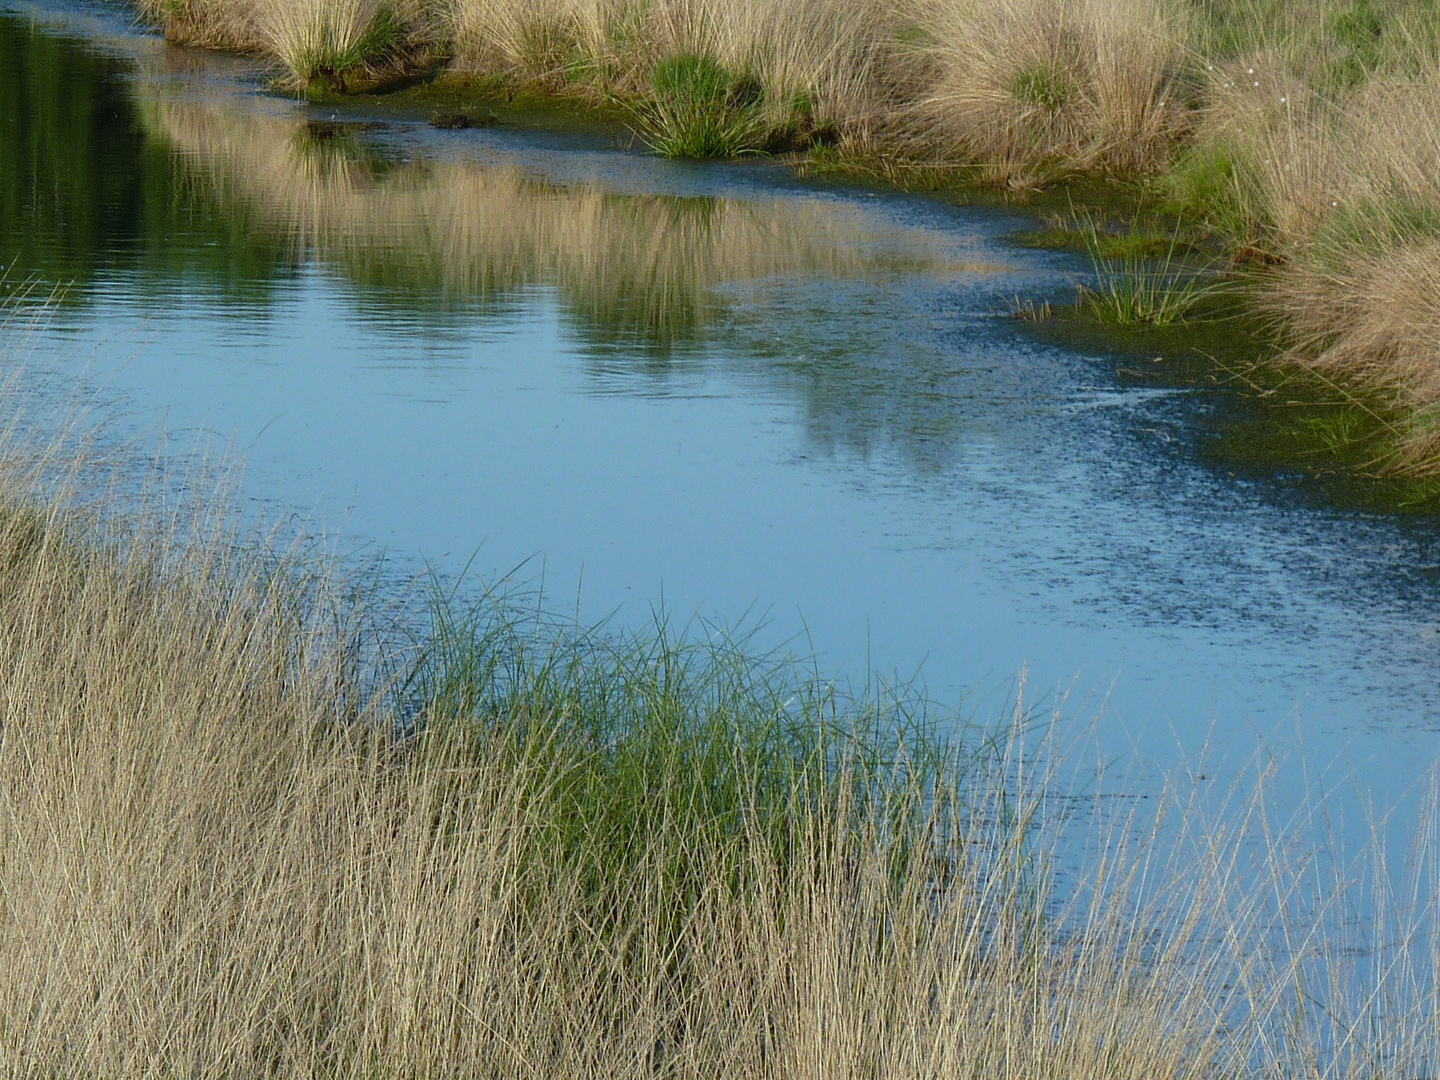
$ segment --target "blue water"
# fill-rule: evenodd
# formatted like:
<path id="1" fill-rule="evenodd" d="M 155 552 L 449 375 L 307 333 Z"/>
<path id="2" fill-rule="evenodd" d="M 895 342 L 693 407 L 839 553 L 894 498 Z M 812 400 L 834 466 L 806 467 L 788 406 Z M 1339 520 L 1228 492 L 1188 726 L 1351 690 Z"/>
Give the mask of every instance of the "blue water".
<path id="1" fill-rule="evenodd" d="M 1261 738 L 1384 797 L 1401 792 L 1436 755 L 1440 694 L 1436 520 L 1359 513 L 1211 463 L 1202 438 L 1220 391 L 1128 385 L 1114 357 L 1041 342 L 1006 314 L 1014 295 L 1065 295 L 1085 268 L 1073 256 L 1020 249 L 1008 237 L 1032 223 L 1020 213 L 798 180 L 773 162 L 703 166 L 662 163 L 603 135 L 513 128 L 436 133 L 416 114 L 355 102 L 342 117 L 266 94 L 242 63 L 183 53 L 132 32 L 111 11 L 46 12 L 40 30 L 102 51 L 144 174 L 143 209 L 90 233 L 69 294 L 33 345 L 27 378 L 45 386 L 81 387 L 136 445 L 223 444 L 244 460 L 243 497 L 261 517 L 322 533 L 357 559 L 381 556 L 397 582 L 433 566 L 477 585 L 509 578 L 542 588 L 553 607 L 633 626 L 663 607 L 675 619 L 757 628 L 761 644 L 787 644 L 841 679 L 919 678 L 934 699 L 976 716 L 997 713 L 1018 686 L 1097 728 L 1106 751 L 1169 761 L 1202 751 L 1244 758 Z M 0 251 L 27 249 L 14 273 L 59 277 L 57 251 L 79 241 L 63 222 L 0 241 Z"/>

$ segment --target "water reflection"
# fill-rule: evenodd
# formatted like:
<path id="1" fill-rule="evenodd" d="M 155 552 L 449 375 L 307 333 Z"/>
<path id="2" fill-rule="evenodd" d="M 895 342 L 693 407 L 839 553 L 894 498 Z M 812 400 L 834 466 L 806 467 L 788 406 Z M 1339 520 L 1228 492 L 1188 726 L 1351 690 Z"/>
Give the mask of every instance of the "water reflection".
<path id="1" fill-rule="evenodd" d="M 845 200 L 743 190 L 734 195 L 633 190 L 582 178 L 550 179 L 496 140 L 463 157 L 446 157 L 438 143 L 409 148 L 381 125 L 327 120 L 298 105 L 221 83 L 192 52 L 136 45 L 124 60 L 0 13 L 0 48 L 8 61 L 0 80 L 4 198 L 0 250 L 13 252 L 26 273 L 68 288 L 71 304 L 86 304 L 97 288 L 148 313 L 167 311 L 199 294 L 218 298 L 217 315 L 249 328 L 315 265 L 341 278 L 356 312 L 381 334 L 468 334 L 488 322 L 504 326 L 543 289 L 558 302 L 558 319 L 575 335 L 595 392 L 663 393 L 676 370 L 696 370 L 718 356 L 803 406 L 814 452 L 871 457 L 895 449 L 920 476 L 944 472 L 967 431 L 991 432 L 1044 412 L 1043 401 L 992 392 L 983 412 L 955 406 L 974 396 L 949 355 L 916 327 L 916 294 L 988 279 L 1005 268 L 968 250 L 964 237 L 898 224 Z M 994 404 L 1020 403 L 1017 417 L 998 416 Z"/>
<path id="2" fill-rule="evenodd" d="M 38 32 L 22 19 L 0 13 L 0 263 L 21 268 L 14 278 L 32 275 L 51 285 L 67 287 L 71 302 L 82 302 L 103 272 L 136 271 L 142 287 L 155 288 L 159 283 L 200 280 L 236 298 L 263 299 L 272 280 L 294 269 L 275 238 L 251 228 L 244 215 L 220 213 L 209 192 L 189 184 L 170 147 L 147 134 L 128 81 L 132 64 L 68 38 Z"/>
<path id="3" fill-rule="evenodd" d="M 880 235 L 859 214 L 812 200 L 621 194 L 597 184 L 550 182 L 513 163 L 396 161 L 365 140 L 364 126 L 242 114 L 225 105 L 170 101 L 149 104 L 143 111 L 146 127 L 178 150 L 186 166 L 207 182 L 215 199 L 263 226 L 284 250 L 340 269 L 373 303 L 412 314 L 455 307 L 503 314 L 524 289 L 542 284 L 556 289 L 566 317 L 593 346 L 664 355 L 687 350 L 704 340 L 728 305 L 719 287 L 754 281 L 816 275 L 834 279 L 959 270 L 942 259 L 932 238 L 917 230 Z"/>

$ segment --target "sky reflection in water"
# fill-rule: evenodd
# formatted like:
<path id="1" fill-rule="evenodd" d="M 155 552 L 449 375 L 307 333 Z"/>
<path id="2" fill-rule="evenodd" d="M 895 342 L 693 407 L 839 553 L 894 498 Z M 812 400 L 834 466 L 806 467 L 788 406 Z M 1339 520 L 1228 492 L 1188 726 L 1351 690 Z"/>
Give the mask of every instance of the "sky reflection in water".
<path id="1" fill-rule="evenodd" d="M 1016 250 L 1003 239 L 1022 219 L 925 199 L 806 187 L 767 163 L 712 167 L 669 164 L 590 142 L 502 129 L 442 134 L 403 114 L 347 124 L 256 92 L 237 65 L 205 61 L 132 37 L 115 57 L 3 16 L 0 46 L 0 251 L 18 256 L 11 275 L 72 284 L 32 363 L 101 386 L 137 430 L 219 434 L 245 455 L 245 492 L 273 518 L 300 512 L 350 545 L 385 550 L 403 575 L 428 562 L 487 580 L 518 565 L 562 607 L 639 622 L 655 605 L 728 623 L 768 618 L 764 641 L 793 640 L 841 675 L 918 670 L 942 701 L 978 685 L 977 710 L 993 710 L 1025 664 L 1033 692 L 1073 687 L 1068 712 L 1103 718 L 1106 746 L 1196 750 L 1207 737 L 1248 754 L 1258 733 L 1301 732 L 1313 761 L 1344 752 L 1375 785 L 1398 788 L 1433 758 L 1438 714 L 1435 524 L 1326 510 L 1211 468 L 1196 448 L 1214 393 L 1126 388 L 1110 360 L 1033 343 L 1002 313 L 1015 293 L 1063 293 L 1077 267 L 1069 257 Z"/>

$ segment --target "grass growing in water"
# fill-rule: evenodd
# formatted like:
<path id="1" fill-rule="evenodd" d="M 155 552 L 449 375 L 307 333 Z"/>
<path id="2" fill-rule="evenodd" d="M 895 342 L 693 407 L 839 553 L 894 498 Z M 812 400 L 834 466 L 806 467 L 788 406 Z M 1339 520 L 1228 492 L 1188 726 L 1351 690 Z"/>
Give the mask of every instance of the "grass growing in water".
<path id="1" fill-rule="evenodd" d="M 1157 260 L 1134 248 L 1118 258 L 1106 253 L 1106 245 L 1100 236 L 1096 225 L 1090 221 L 1084 234 L 1093 269 L 1094 284 L 1080 286 L 1078 302 L 1101 321 L 1122 326 L 1148 325 L 1167 326 L 1185 322 L 1201 302 L 1218 294 L 1224 288 L 1222 283 L 1206 279 L 1193 268 L 1184 264 L 1177 255 L 1180 239 L 1178 225 L 1163 255 Z"/>
<path id="2" fill-rule="evenodd" d="M 898 842 L 895 857 L 914 841 L 915 818 L 955 759 L 928 729 L 919 702 L 883 691 L 857 699 L 826 685 L 784 656 L 762 657 L 725 634 L 676 635 L 661 616 L 650 633 L 585 632 L 489 597 L 464 610 L 436 589 L 429 624 L 399 695 L 423 721 L 423 738 L 457 737 L 482 756 L 500 742 L 511 767 L 555 778 L 545 789 L 547 842 L 593 913 L 592 925 L 601 925 L 634 882 L 658 873 L 666 890 L 662 924 L 647 928 L 674 942 L 686 912 L 720 882 L 738 887 L 758 849 L 766 852 L 772 873 L 795 872 L 796 823 L 818 814 L 856 829 L 882 824 Z"/>
<path id="3" fill-rule="evenodd" d="M 804 669 L 708 638 L 583 632 L 491 597 L 468 609 L 443 596 L 393 684 L 365 677 L 367 601 L 322 564 L 248 543 L 220 511 L 153 504 L 139 515 L 38 490 L 49 473 L 10 443 L 0 484 L 0 1056 L 12 1076 L 282 1077 L 454 1075 L 785 1080 L 878 1076 L 1150 1080 L 1162 1077 L 1352 1078 L 1418 1074 L 1440 1045 L 1433 987 L 1407 984 L 1406 972 L 1431 969 L 1433 893 L 1416 910 L 1381 906 L 1376 937 L 1411 950 L 1383 964 L 1381 993 L 1343 966 L 1358 955 L 1347 898 L 1257 811 L 1213 820 L 1195 792 L 1082 803 L 1062 783 L 1062 749 L 1019 710 L 993 741 L 941 746 L 901 696 L 845 697 Z M 1307 928 L 1300 956 L 1273 948 L 1290 918 Z M 1232 825 L 1261 817 L 1260 836 Z M 1337 1048 L 1317 1067 L 1312 1047 Z"/>

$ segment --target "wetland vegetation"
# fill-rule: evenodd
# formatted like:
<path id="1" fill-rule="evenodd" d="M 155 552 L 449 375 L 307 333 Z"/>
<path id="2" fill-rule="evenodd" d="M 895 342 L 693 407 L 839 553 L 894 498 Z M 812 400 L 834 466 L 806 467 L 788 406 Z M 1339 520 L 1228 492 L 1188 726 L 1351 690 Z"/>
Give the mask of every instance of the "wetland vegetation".
<path id="1" fill-rule="evenodd" d="M 1325 805 L 1298 811 L 1268 798 L 1276 765 L 1257 759 L 1250 779 L 1213 785 L 1199 764 L 1147 789 L 1106 773 L 1081 735 L 1022 697 L 999 721 L 957 719 L 903 688 L 843 689 L 814 668 L 695 626 L 631 631 L 538 613 L 531 597 L 462 596 L 426 579 L 416 599 L 375 588 L 365 573 L 246 526 L 207 473 L 135 496 L 135 465 L 11 437 L 0 449 L 0 1065 L 13 1077 L 931 1077 L 1356 1080 L 1432 1076 L 1440 1049 L 1434 806 L 1424 806 L 1402 866 L 1376 829 L 1372 849 L 1326 843 Z M 0 207 L 24 268 L 73 288 L 64 305 L 137 267 L 135 290 L 211 286 L 249 318 L 310 259 L 395 308 L 465 298 L 497 311 L 543 283 L 593 344 L 660 364 L 726 319 L 724 288 L 819 272 L 832 281 L 955 270 L 955 250 L 899 228 L 882 239 L 855 215 L 797 201 L 607 191 L 601 183 L 546 181 L 517 165 L 406 161 L 373 152 L 350 125 L 227 112 L 199 99 L 106 97 L 116 66 L 56 37 L 8 36 L 0 77 L 28 107 L 0 126 Z M 1218 371 L 1202 353 L 1242 334 L 1267 349 L 1280 329 L 1236 315 L 1246 282 L 1203 276 L 1227 250 L 1168 211 L 1133 231 L 1082 207 L 1029 240 L 1090 251 L 1093 274 L 1079 304 L 1032 305 L 1035 335 L 1094 340 L 1121 358 L 1121 386 L 1187 385 Z M 956 422 L 936 372 L 870 367 L 874 342 L 842 323 L 833 348 L 785 371 L 840 440 Z M 1294 458 L 1313 470 L 1317 445 L 1354 470 L 1388 447 L 1364 398 L 1339 412 L 1328 367 L 1234 371 L 1261 399 L 1289 394 Z M 743 128 L 767 108 L 757 87 L 688 60 L 644 84 L 678 108 L 721 99 Z M 421 55 L 398 12 L 320 65 L 355 89 L 352 47 L 401 71 Z M 1013 83 L 1013 93 L 1058 114 L 1078 84 L 1051 67 Z M 1259 411 L 1227 415 L 1222 455 L 1267 431 Z M 797 128 L 849 152 L 817 94 Z M 1299 259 L 1269 246 L 1239 261 L 1276 275 Z M 832 316 L 824 309 L 784 328 L 806 338 Z M 25 318 L 0 327 L 10 349 L 25 350 Z M 703 74 L 705 95 L 675 87 Z"/>
<path id="2" fill-rule="evenodd" d="M 619 632 L 538 614 L 532 603 L 491 595 L 468 607 L 437 586 L 417 608 L 383 597 L 312 552 L 241 531 L 223 504 L 198 497 L 108 501 L 104 468 L 53 449 L 38 456 L 13 438 L 6 446 L 0 544 L 0 678 L 5 688 L 0 768 L 0 1036 L 7 1075 L 194 1077 L 818 1077 L 1370 1078 L 1425 1075 L 1437 1052 L 1433 856 L 1424 830 L 1405 869 L 1386 865 L 1383 853 L 1312 847 L 1310 822 L 1266 803 L 1267 764 L 1219 793 L 1180 776 L 1149 799 L 1118 797 L 1085 780 L 1084 748 L 1018 700 L 1011 720 L 938 732 L 924 702 L 902 691 L 844 692 L 809 669 L 709 633 Z"/>

